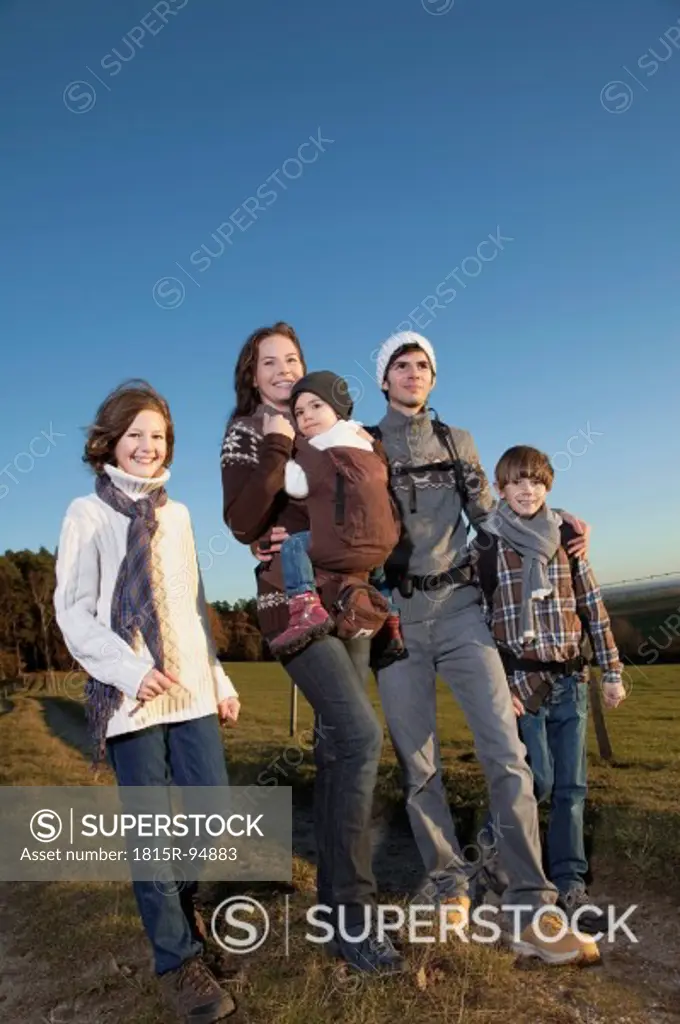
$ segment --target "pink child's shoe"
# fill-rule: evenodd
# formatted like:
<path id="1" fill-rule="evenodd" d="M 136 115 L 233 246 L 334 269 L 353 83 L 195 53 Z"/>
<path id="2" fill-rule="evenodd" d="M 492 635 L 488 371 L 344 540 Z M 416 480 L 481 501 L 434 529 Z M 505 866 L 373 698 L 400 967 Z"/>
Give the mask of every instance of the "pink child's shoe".
<path id="1" fill-rule="evenodd" d="M 273 654 L 278 656 L 291 654 L 303 648 L 312 640 L 327 634 L 333 628 L 333 621 L 321 603 L 318 594 L 314 592 L 306 592 L 293 597 L 289 601 L 289 623 L 286 630 L 269 643 L 270 648 Z"/>

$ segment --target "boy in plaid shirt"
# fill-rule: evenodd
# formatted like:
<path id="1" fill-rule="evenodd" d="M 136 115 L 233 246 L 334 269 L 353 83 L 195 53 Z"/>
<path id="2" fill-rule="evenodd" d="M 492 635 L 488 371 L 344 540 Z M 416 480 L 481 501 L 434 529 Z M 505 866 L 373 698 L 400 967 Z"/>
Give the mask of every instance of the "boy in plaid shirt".
<path id="1" fill-rule="evenodd" d="M 621 679 L 622 666 L 596 579 L 586 559 L 570 557 L 565 549 L 570 529 L 545 503 L 555 475 L 547 455 L 529 446 L 516 446 L 505 452 L 495 468 L 496 488 L 501 500 L 477 535 L 472 558 L 482 593 L 483 608 L 506 670 L 521 736 L 534 777 L 536 801 L 551 801 L 547 839 L 548 875 L 560 892 L 559 905 L 569 912 L 579 910 L 578 927 L 584 932 L 598 932 L 600 915 L 586 909 L 589 904 L 584 878 L 588 868 L 584 847 L 583 816 L 586 792 L 587 662 L 580 653 L 585 628 L 602 672 L 603 703 L 615 708 L 626 696 Z"/>

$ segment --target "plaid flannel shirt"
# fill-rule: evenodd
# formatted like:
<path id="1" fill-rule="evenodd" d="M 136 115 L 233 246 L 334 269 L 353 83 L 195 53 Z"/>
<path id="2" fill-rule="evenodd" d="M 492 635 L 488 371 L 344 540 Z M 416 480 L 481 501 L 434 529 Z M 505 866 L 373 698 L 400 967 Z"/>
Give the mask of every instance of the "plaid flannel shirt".
<path id="1" fill-rule="evenodd" d="M 493 608 L 489 607 L 487 597 L 482 592 L 482 605 L 485 617 L 498 647 L 524 659 L 533 657 L 539 662 L 568 661 L 580 655 L 584 627 L 589 637 L 596 660 L 603 672 L 602 683 L 621 682 L 622 665 L 598 585 L 588 561 L 581 558 L 570 558 L 562 546 L 547 566 L 547 574 L 554 591 L 548 598 L 533 601 L 535 638 L 529 642 L 521 639 L 522 558 L 516 551 L 499 537 L 497 559 L 498 584 L 493 599 Z M 554 681 L 557 676 L 554 672 L 536 672 L 516 671 L 509 674 L 509 684 L 521 699 L 526 700 L 542 681 Z M 589 677 L 587 664 L 578 676 L 583 682 Z M 476 556 L 473 548 L 473 565 Z"/>

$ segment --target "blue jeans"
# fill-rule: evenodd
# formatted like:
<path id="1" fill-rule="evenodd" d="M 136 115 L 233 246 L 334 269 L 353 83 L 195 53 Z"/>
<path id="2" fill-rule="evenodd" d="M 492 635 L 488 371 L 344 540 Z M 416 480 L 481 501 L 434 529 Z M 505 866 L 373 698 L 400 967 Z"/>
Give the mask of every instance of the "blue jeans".
<path id="1" fill-rule="evenodd" d="M 286 593 L 288 597 L 298 596 L 302 594 L 315 592 L 316 588 L 314 568 L 308 554 L 311 538 L 311 531 L 301 531 L 289 536 L 283 543 L 280 550 L 281 565 Z M 387 584 L 384 569 L 380 567 L 371 573 L 370 582 L 378 590 L 388 603 L 391 613 L 396 612 L 392 597 L 392 589 Z"/>
<path id="2" fill-rule="evenodd" d="M 280 551 L 280 559 L 286 593 L 288 597 L 298 596 L 304 593 L 315 592 L 316 588 L 314 570 L 308 552 L 311 540 L 311 531 L 301 531 L 291 535 L 282 543 Z"/>
<path id="3" fill-rule="evenodd" d="M 588 866 L 585 856 L 583 823 L 587 770 L 586 765 L 587 685 L 570 676 L 556 680 L 547 699 L 536 714 L 526 713 L 518 718 L 519 733 L 526 749 L 526 760 L 532 770 L 536 802 L 551 804 L 547 840 L 548 877 L 563 896 L 576 890 L 585 890 L 584 877 Z M 508 886 L 508 877 L 498 852 L 498 837 L 489 814 L 480 833 L 480 850 L 488 878 L 479 877 L 484 886 L 489 884 L 500 894 Z"/>
<path id="4" fill-rule="evenodd" d="M 369 668 L 370 641 L 362 639 L 344 642 L 328 635 L 283 661 L 285 670 L 311 705 L 315 713 L 314 752 L 316 767 L 314 802 L 314 820 L 317 851 L 317 897 L 319 903 L 331 907 L 330 922 L 335 924 L 339 906 L 344 905 L 347 927 L 364 922 L 364 907 L 375 905 L 376 885 L 372 868 L 372 842 L 371 829 L 373 797 L 383 740 L 383 730 L 366 691 Z"/>
<path id="5" fill-rule="evenodd" d="M 198 719 L 167 725 L 159 725 L 110 739 L 107 745 L 119 786 L 167 786 L 173 783 L 179 786 L 227 786 L 228 782 L 223 745 L 217 715 L 210 715 Z M 201 952 L 203 946 L 194 922 L 194 898 L 197 882 L 185 884 L 180 892 L 162 891 L 162 883 L 147 881 L 133 881 L 133 888 L 144 929 L 153 947 L 156 973 L 161 974 L 179 967 L 187 960 Z"/>
<path id="6" fill-rule="evenodd" d="M 563 895 L 571 891 L 585 889 L 584 877 L 588 868 L 584 845 L 584 809 L 587 786 L 586 739 L 588 706 L 587 685 L 572 676 L 559 678 L 554 684 L 549 696 L 536 715 L 524 714 L 518 719 L 520 734 L 527 750 L 527 759 L 533 773 L 536 799 L 540 803 L 550 801 L 550 809 L 547 842 L 548 876 Z"/>

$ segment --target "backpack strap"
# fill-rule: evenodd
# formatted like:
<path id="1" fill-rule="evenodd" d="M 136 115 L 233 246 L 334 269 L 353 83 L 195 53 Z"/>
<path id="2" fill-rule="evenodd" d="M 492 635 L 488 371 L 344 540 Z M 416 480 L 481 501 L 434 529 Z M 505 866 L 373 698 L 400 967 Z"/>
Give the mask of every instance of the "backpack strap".
<path id="1" fill-rule="evenodd" d="M 582 632 L 581 651 L 582 655 L 589 663 L 592 659 L 592 649 L 589 630 L 589 621 L 585 618 L 581 616 Z M 579 535 L 570 523 L 563 521 L 560 527 L 560 538 L 561 546 L 568 552 L 567 545 Z M 577 557 L 569 555 L 569 562 L 572 581 L 577 570 Z"/>
<path id="2" fill-rule="evenodd" d="M 429 410 L 432 415 L 431 420 L 434 433 L 437 438 L 445 448 L 449 457 L 449 463 L 431 463 L 419 466 L 403 466 L 396 470 L 390 468 L 391 475 L 398 476 L 410 476 L 414 473 L 420 473 L 453 469 L 456 487 L 465 503 L 469 500 L 468 492 L 460 456 L 449 426 L 440 420 L 435 410 Z M 380 427 L 376 425 L 363 428 L 377 440 L 382 442 L 383 435 Z M 411 511 L 415 513 L 415 486 L 411 478 L 409 487 Z"/>
<path id="3" fill-rule="evenodd" d="M 571 524 L 563 520 L 560 529 L 560 545 L 568 552 L 567 546 L 571 541 L 577 537 L 576 531 Z M 575 557 L 570 555 L 569 560 L 572 576 L 576 570 L 576 561 Z"/>
<path id="4" fill-rule="evenodd" d="M 486 599 L 489 608 L 493 608 L 493 598 L 498 585 L 497 557 L 498 553 L 498 538 L 494 535 L 488 533 L 479 527 L 475 541 L 477 554 L 475 569 L 479 582 L 480 587 Z"/>
<path id="5" fill-rule="evenodd" d="M 457 488 L 461 496 L 462 502 L 469 502 L 469 496 L 468 492 L 460 456 L 449 426 L 439 419 L 438 414 L 433 411 L 432 421 L 433 431 L 438 439 L 445 447 L 449 455 L 453 470 Z"/>

